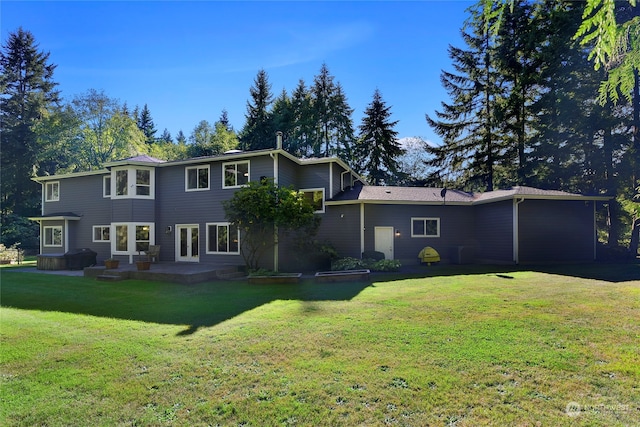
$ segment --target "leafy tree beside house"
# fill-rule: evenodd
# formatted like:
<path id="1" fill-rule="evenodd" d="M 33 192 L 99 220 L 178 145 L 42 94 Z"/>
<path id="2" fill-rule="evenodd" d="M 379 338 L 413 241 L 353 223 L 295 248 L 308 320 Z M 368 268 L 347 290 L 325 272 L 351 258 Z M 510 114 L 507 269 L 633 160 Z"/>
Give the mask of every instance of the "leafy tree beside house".
<path id="1" fill-rule="evenodd" d="M 277 233 L 306 233 L 313 235 L 319 224 L 319 217 L 314 214 L 314 208 L 308 200 L 299 192 L 291 188 L 277 186 L 272 179 L 265 179 L 259 182 L 253 181 L 236 192 L 232 198 L 223 202 L 226 217 L 229 222 L 238 228 L 240 232 L 240 250 L 248 270 L 258 270 L 260 260 L 264 255 L 272 250 L 277 242 Z"/>

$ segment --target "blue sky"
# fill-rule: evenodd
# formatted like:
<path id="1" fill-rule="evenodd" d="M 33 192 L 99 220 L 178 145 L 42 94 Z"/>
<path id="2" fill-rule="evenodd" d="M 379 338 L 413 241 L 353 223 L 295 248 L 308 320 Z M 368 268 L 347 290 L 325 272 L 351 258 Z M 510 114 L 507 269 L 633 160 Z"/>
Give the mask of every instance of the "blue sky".
<path id="1" fill-rule="evenodd" d="M 58 65 L 54 75 L 65 102 L 90 89 L 103 90 L 109 96 L 127 103 L 129 107 L 148 105 L 159 134 L 166 128 L 175 136 L 180 129 L 188 136 L 201 119 L 214 123 L 225 108 L 232 124 L 238 131 L 244 123 L 249 90 L 258 71 L 263 68 L 268 74 L 274 96 L 286 89 L 290 94 L 301 78 L 310 85 L 324 62 L 342 87 L 353 110 L 354 127 L 358 126 L 376 88 L 390 107 L 400 137 L 418 136 L 435 143 L 441 142 L 426 124 L 425 113 L 433 114 L 448 97 L 440 85 L 440 70 L 453 70 L 447 54 L 448 45 L 462 46 L 459 35 L 471 1 L 352 2 L 334 1 L 315 2 L 219 1 L 174 2 L 170 1 L 119 1 L 113 2 L 67 1 L 58 2 L 2 1 L 0 5 L 0 27 L 3 45 L 9 33 L 21 26 L 33 33 L 42 50 L 50 52 L 50 61 Z"/>

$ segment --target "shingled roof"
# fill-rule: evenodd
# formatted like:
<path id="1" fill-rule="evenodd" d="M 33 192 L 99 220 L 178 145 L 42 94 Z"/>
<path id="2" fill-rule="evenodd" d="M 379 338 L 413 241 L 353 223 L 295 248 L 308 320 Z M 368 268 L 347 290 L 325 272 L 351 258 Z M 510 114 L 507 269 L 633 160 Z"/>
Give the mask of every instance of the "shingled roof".
<path id="1" fill-rule="evenodd" d="M 477 204 L 494 202 L 518 198 L 543 199 L 558 199 L 569 200 L 573 199 L 592 200 L 608 200 L 607 196 L 585 196 L 578 194 L 554 190 L 544 190 L 536 188 L 523 186 L 516 186 L 506 190 L 497 190 L 484 193 L 469 193 L 458 190 L 448 189 L 433 187 L 405 187 L 360 185 L 358 184 L 341 192 L 328 202 L 337 204 L 354 202 L 358 201 L 372 203 L 436 204 Z"/>

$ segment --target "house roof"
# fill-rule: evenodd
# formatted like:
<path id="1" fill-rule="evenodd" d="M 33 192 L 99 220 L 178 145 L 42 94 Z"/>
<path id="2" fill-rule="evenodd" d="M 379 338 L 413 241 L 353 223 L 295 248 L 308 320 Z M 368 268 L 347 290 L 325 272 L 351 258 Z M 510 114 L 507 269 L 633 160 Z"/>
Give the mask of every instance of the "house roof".
<path id="1" fill-rule="evenodd" d="M 33 221 L 52 220 L 74 220 L 76 221 L 81 219 L 81 216 L 72 212 L 57 212 L 59 213 L 54 213 L 43 215 L 36 217 L 29 217 L 28 219 Z"/>
<path id="2" fill-rule="evenodd" d="M 469 193 L 458 190 L 429 187 L 402 187 L 384 186 L 356 185 L 338 194 L 326 203 L 331 204 L 350 204 L 355 202 L 396 204 L 432 204 L 465 205 L 488 203 L 504 200 L 519 199 L 547 199 L 570 200 L 576 199 L 583 200 L 609 200 L 608 196 L 587 196 L 555 190 L 544 190 L 531 187 L 517 186 L 507 190 L 497 190 L 484 193 Z"/>
<path id="3" fill-rule="evenodd" d="M 457 190 L 447 190 L 442 198 L 443 189 L 430 187 L 406 187 L 386 186 L 356 185 L 338 194 L 329 202 L 336 202 L 336 204 L 358 201 L 373 203 L 404 203 L 437 204 L 470 204 L 473 200 L 472 194 Z"/>
<path id="4" fill-rule="evenodd" d="M 121 160 L 105 163 L 105 167 L 119 166 L 126 165 L 140 165 L 151 164 L 158 165 L 156 164 L 166 163 L 166 161 L 152 157 L 143 153 L 142 155 L 138 155 Z"/>

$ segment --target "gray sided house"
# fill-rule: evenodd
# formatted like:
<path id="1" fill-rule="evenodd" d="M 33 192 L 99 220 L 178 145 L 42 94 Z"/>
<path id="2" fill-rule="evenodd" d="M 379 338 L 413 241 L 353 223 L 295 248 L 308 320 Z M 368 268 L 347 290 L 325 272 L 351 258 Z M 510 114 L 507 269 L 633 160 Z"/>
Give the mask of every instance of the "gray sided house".
<path id="1" fill-rule="evenodd" d="M 222 203 L 248 182 L 271 177 L 277 184 L 302 190 L 315 204 L 322 223 L 316 240 L 333 244 L 341 257 L 360 257 L 364 251 L 382 251 L 388 259 L 399 259 L 405 264 L 416 264 L 422 247 L 430 246 L 439 252 L 444 262 L 479 262 L 502 263 L 541 262 L 577 262 L 594 260 L 596 247 L 595 203 L 608 198 L 521 187 L 478 194 L 434 188 L 384 187 L 364 185 L 357 174 L 338 158 L 299 159 L 278 148 L 166 162 L 143 155 L 105 164 L 102 170 L 34 178 L 42 185 L 42 215 L 31 219 L 40 223 L 40 254 L 62 254 L 74 249 L 89 248 L 98 253 L 98 263 L 112 257 L 131 264 L 151 245 L 161 245 L 159 261 L 241 265 L 240 242 L 243 237 L 226 219 Z M 274 251 L 262 260 L 263 267 L 284 270 L 295 270 L 304 256 L 289 236 L 279 236 Z"/>

